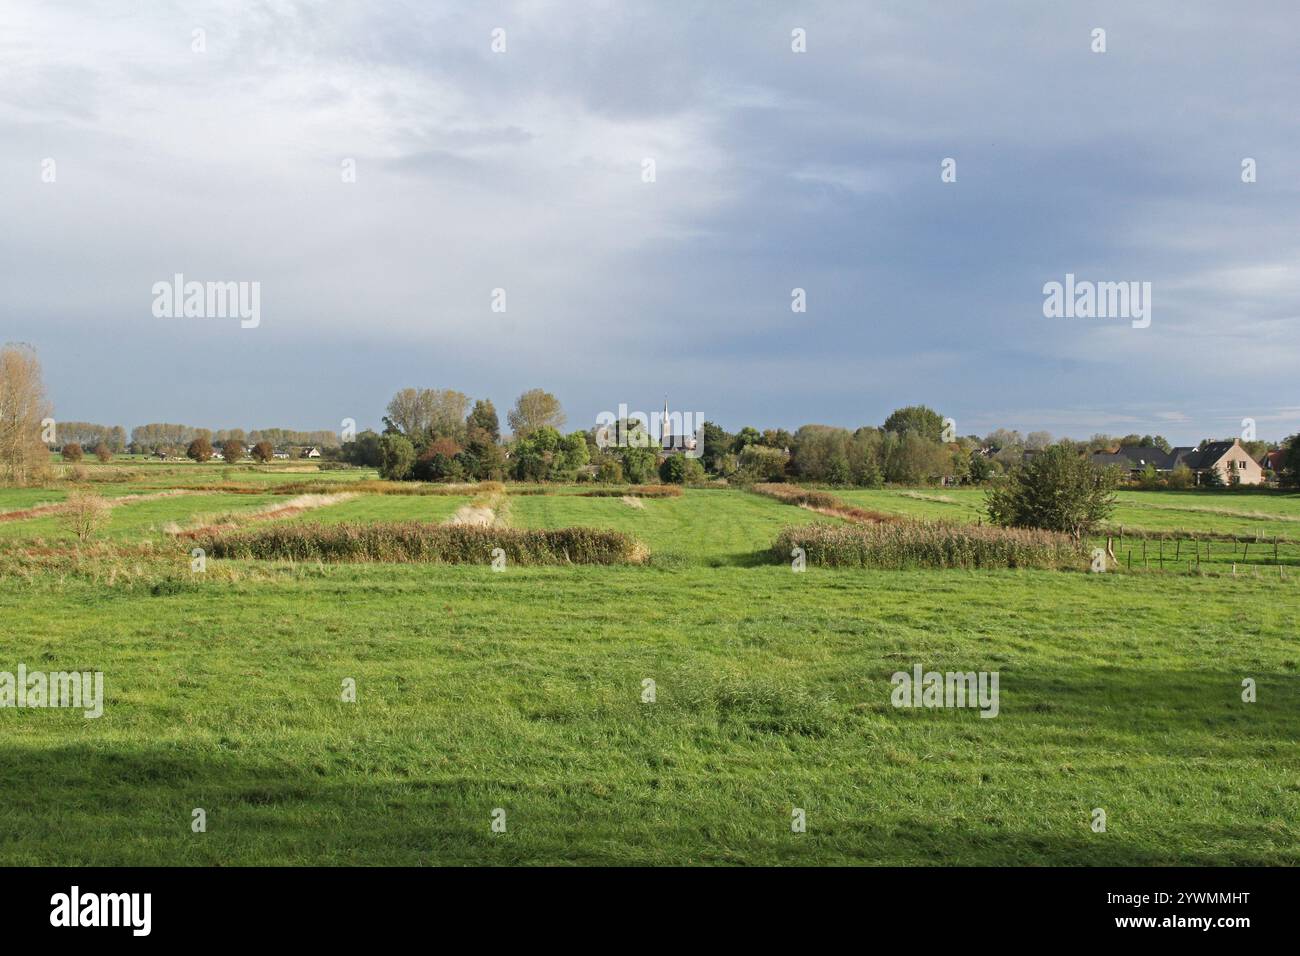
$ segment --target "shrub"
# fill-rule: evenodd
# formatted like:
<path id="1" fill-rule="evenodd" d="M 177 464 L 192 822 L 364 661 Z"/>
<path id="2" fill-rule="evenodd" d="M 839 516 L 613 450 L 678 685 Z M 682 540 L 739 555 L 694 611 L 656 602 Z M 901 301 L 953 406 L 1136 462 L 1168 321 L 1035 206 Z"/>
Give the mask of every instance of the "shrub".
<path id="1" fill-rule="evenodd" d="M 773 561 L 789 562 L 793 548 L 802 548 L 809 564 L 833 567 L 854 567 L 893 570 L 916 568 L 946 569 L 1007 568 L 1050 568 L 1083 567 L 1087 550 L 1070 535 L 1051 531 L 908 521 L 900 521 L 869 525 L 840 525 L 818 524 L 785 529 L 772 545 Z"/>
<path id="2" fill-rule="evenodd" d="M 106 463 L 110 461 L 112 457 L 112 452 L 106 444 L 102 442 L 94 448 L 94 454 L 101 463 Z"/>
<path id="3" fill-rule="evenodd" d="M 62 445 L 61 455 L 64 460 L 70 462 L 78 462 L 82 460 L 83 456 L 83 450 L 80 444 L 73 442 Z"/>
<path id="4" fill-rule="evenodd" d="M 628 481 L 634 484 L 642 484 L 654 480 L 657 474 L 656 464 L 657 460 L 657 453 L 654 449 L 630 446 L 619 449 L 623 474 Z"/>
<path id="5" fill-rule="evenodd" d="M 224 459 L 227 463 L 233 464 L 242 459 L 245 453 L 245 448 L 243 442 L 235 440 L 231 440 L 224 443 L 222 450 Z"/>
<path id="6" fill-rule="evenodd" d="M 661 481 L 670 484 L 682 484 L 703 481 L 705 476 L 703 467 L 698 460 L 681 455 L 669 455 L 659 467 L 659 476 Z"/>
<path id="7" fill-rule="evenodd" d="M 624 479 L 622 466 L 620 462 L 610 459 L 602 462 L 597 471 L 596 480 L 602 483 L 609 484 L 615 484 L 622 483 Z"/>
<path id="8" fill-rule="evenodd" d="M 610 530 L 576 527 L 557 529 L 518 529 L 464 525 L 435 525 L 417 522 L 394 523 L 283 524 L 197 539 L 195 543 L 214 558 L 339 562 L 422 562 L 468 564 L 490 564 L 495 548 L 503 548 L 508 563 L 522 565 L 598 564 L 604 565 L 634 563 L 644 560 L 645 551 L 631 536 Z"/>
<path id="9" fill-rule="evenodd" d="M 79 489 L 72 491 L 60 513 L 64 525 L 81 543 L 93 536 L 109 519 L 111 508 L 108 502 L 96 493 Z"/>
<path id="10" fill-rule="evenodd" d="M 260 441 L 254 445 L 251 453 L 253 458 L 262 463 L 270 462 L 274 456 L 274 447 L 269 441 Z"/>
<path id="11" fill-rule="evenodd" d="M 755 444 L 745 446 L 740 453 L 740 473 L 748 481 L 779 481 L 784 475 L 789 456 L 781 450 Z"/>

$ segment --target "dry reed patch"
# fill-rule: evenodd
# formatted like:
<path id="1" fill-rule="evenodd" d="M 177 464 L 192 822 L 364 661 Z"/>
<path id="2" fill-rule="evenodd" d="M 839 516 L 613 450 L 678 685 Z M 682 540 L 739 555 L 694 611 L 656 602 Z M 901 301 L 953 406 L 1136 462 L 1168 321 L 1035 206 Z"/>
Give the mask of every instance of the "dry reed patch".
<path id="1" fill-rule="evenodd" d="M 66 501 L 37 506 L 20 510 L 0 513 L 0 522 L 7 521 L 21 520 L 65 513 L 74 506 L 71 497 Z M 195 493 L 188 489 L 172 489 L 160 492 L 103 499 L 104 503 L 110 508 L 145 501 Z"/>
<path id="2" fill-rule="evenodd" d="M 640 485 L 627 488 L 605 488 L 582 493 L 581 497 L 629 497 L 658 499 L 663 498 L 675 498 L 683 495 L 683 490 L 680 486 L 670 485 Z"/>
<path id="3" fill-rule="evenodd" d="M 897 516 L 855 507 L 829 493 L 784 483 L 754 484 L 750 490 L 758 494 L 773 498 L 783 503 L 804 508 L 827 516 L 840 518 L 862 524 L 875 524 L 896 522 L 902 520 Z"/>
<path id="4" fill-rule="evenodd" d="M 191 538 L 230 531 L 249 523 L 292 517 L 304 512 L 354 499 L 358 496 L 351 492 L 328 495 L 300 495 L 283 503 L 273 502 L 258 508 L 243 512 L 235 512 L 204 520 L 202 524 L 188 529 L 182 529 L 173 524 L 164 528 L 165 533 L 177 536 Z"/>
<path id="5" fill-rule="evenodd" d="M 470 502 L 462 506 L 449 518 L 442 523 L 446 526 L 458 526 L 483 527 L 506 526 L 505 514 L 508 509 L 508 499 L 502 491 L 490 489 L 487 493 L 479 495 Z"/>

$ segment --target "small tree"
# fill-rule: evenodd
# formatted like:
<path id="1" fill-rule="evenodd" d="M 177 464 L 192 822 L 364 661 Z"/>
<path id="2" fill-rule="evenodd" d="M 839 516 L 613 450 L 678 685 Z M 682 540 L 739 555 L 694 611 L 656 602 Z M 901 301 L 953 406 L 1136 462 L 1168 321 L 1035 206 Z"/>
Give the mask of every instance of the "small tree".
<path id="1" fill-rule="evenodd" d="M 597 473 L 597 481 L 608 484 L 618 484 L 624 482 L 623 471 L 620 461 L 610 459 L 606 459 L 599 465 Z"/>
<path id="2" fill-rule="evenodd" d="M 230 440 L 225 442 L 222 448 L 223 457 L 227 463 L 236 463 L 243 458 L 245 451 L 243 442 L 235 440 Z"/>
<path id="3" fill-rule="evenodd" d="M 994 463 L 984 455 L 977 452 L 971 454 L 968 474 L 971 484 L 982 484 L 995 477 L 996 471 Z"/>
<path id="4" fill-rule="evenodd" d="M 211 459 L 213 451 L 210 441 L 205 437 L 199 437 L 190 442 L 187 448 L 186 455 L 191 459 L 199 463 L 204 463 Z"/>
<path id="5" fill-rule="evenodd" d="M 101 463 L 106 463 L 110 461 L 113 455 L 112 451 L 107 444 L 101 442 L 94 448 L 94 454 Z"/>
<path id="6" fill-rule="evenodd" d="M 70 494 L 60 514 L 65 526 L 80 542 L 86 541 L 107 522 L 112 507 L 98 494 L 77 488 Z"/>
<path id="7" fill-rule="evenodd" d="M 74 462 L 78 462 L 82 460 L 83 456 L 83 450 L 80 444 L 74 442 L 70 442 L 63 445 L 61 452 L 62 457 L 65 461 Z"/>
<path id="8" fill-rule="evenodd" d="M 379 473 L 382 478 L 393 480 L 404 480 L 408 478 L 416 459 L 416 453 L 410 441 L 399 435 L 384 435 L 380 440 L 380 454 Z"/>
<path id="9" fill-rule="evenodd" d="M 1222 475 L 1217 468 L 1212 467 L 1205 470 L 1200 473 L 1200 486 L 1211 489 L 1223 489 L 1227 486 Z"/>
<path id="10" fill-rule="evenodd" d="M 620 449 L 621 465 L 623 474 L 628 481 L 634 484 L 642 484 L 652 481 L 656 473 L 657 452 L 650 448 L 626 447 Z"/>
<path id="11" fill-rule="evenodd" d="M 1113 512 L 1116 499 L 1113 491 L 1119 479 L 1116 469 L 1097 469 L 1071 445 L 1059 444 L 1041 452 L 1013 471 L 1005 484 L 987 492 L 986 509 L 991 521 L 1002 526 L 1039 528 L 1069 533 L 1077 540 L 1090 533 Z"/>
<path id="12" fill-rule="evenodd" d="M 260 441 L 254 445 L 251 453 L 253 458 L 262 463 L 270 462 L 274 456 L 274 447 L 269 441 Z"/>

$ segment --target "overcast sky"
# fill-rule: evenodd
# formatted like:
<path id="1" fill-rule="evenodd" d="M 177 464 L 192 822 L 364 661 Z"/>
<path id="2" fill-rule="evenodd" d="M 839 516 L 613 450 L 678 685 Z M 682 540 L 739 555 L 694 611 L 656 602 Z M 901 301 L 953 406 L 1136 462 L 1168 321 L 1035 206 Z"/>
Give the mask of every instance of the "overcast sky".
<path id="1" fill-rule="evenodd" d="M 1264 439 L 1300 431 L 1300 5 L 1278 2 L 1041 3 L 806 2 L 785 13 L 771 3 L 518 2 L 198 3 L 5 1 L 0 7 L 0 338 L 37 347 L 58 417 L 128 426 L 159 420 L 211 427 L 337 428 L 344 417 L 375 425 L 400 386 L 453 387 L 505 409 L 522 389 L 542 386 L 561 397 L 573 429 L 590 427 L 601 410 L 660 408 L 664 399 L 729 427 L 879 424 L 895 406 L 924 402 L 955 418 L 959 433 L 985 433 L 999 426 L 1064 434 L 1160 432 L 1177 442 L 1237 434 L 1249 416 Z M 1082 280 L 1151 282 L 1151 326 L 1137 329 L 1126 319 L 1045 318 L 1043 286 L 1070 273 Z M 155 318 L 152 287 L 179 272 L 188 280 L 260 282 L 261 325 L 242 329 L 237 318 Z M 793 288 L 806 289 L 807 312 L 791 311 Z M 1256 160 L 1257 182 L 1242 183 L 1242 159 Z M 793 29 L 806 30 L 806 54 L 791 51 Z M 943 159 L 956 159 L 956 182 L 941 182 Z M 1105 29 L 1106 53 L 1092 52 L 1094 28 Z M 506 312 L 490 309 L 496 288 L 506 289 Z M 492 51 L 495 28 L 504 29 L 505 53 Z"/>

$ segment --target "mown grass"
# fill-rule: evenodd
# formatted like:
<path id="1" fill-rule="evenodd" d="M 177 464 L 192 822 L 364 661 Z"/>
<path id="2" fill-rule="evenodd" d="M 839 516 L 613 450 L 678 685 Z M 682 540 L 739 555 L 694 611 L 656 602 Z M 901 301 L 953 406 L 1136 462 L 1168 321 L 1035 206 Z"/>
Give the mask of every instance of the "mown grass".
<path id="1" fill-rule="evenodd" d="M 776 535 L 789 524 L 838 521 L 740 491 L 687 489 L 682 497 L 665 499 L 636 499 L 640 507 L 633 507 L 616 497 L 544 496 L 511 496 L 511 522 L 518 527 L 543 528 L 590 526 L 611 528 L 631 534 L 650 548 L 651 560 L 663 563 L 689 562 L 713 566 L 754 564 L 766 561 L 766 552 Z"/>
<path id="2" fill-rule="evenodd" d="M 1109 523 L 1115 529 L 1189 535 L 1197 533 L 1282 537 L 1300 541 L 1300 493 L 1278 492 L 1188 491 L 1184 492 L 1120 490 L 1117 494 L 1117 507 Z M 858 506 L 910 517 L 975 522 L 983 516 L 984 491 L 977 488 L 935 488 L 931 489 L 832 489 L 834 495 Z"/>
<path id="3" fill-rule="evenodd" d="M 144 540 L 162 540 L 165 536 L 164 529 L 173 524 L 185 526 L 224 514 L 251 511 L 288 500 L 272 495 L 229 495 L 200 493 L 179 495 L 123 504 L 113 509 L 107 524 L 97 537 L 108 541 L 129 542 Z M 41 517 L 0 523 L 0 541 L 30 541 L 38 539 L 46 542 L 71 543 L 76 539 L 57 514 Z"/>
<path id="4" fill-rule="evenodd" d="M 470 501 L 470 496 L 402 496 L 363 494 L 354 499 L 309 512 L 286 520 L 295 523 L 335 524 L 345 522 L 374 522 L 415 521 L 437 523 L 450 518 L 456 510 Z"/>
<path id="5" fill-rule="evenodd" d="M 96 669 L 106 673 L 107 705 L 99 721 L 64 711 L 0 710 L 0 778 L 15 782 L 0 805 L 0 861 L 6 865 L 239 864 L 1300 864 L 1300 747 L 1295 732 L 1300 676 L 1294 631 L 1295 587 L 1263 581 L 1025 572 L 869 572 L 764 568 L 572 568 L 402 567 L 299 568 L 240 583 L 213 576 L 170 591 L 108 588 L 60 574 L 0 588 L 5 668 Z M 1001 715 L 989 721 L 972 710 L 898 710 L 889 705 L 890 674 L 912 667 L 1001 672 Z M 1240 701 L 1242 678 L 1258 680 L 1258 703 Z M 807 810 L 808 832 L 791 833 L 791 808 Z M 192 808 L 207 810 L 208 833 L 191 833 Z M 1106 808 L 1107 833 L 1090 832 L 1092 808 Z M 357 704 L 339 701 L 343 678 L 356 680 Z M 506 809 L 507 833 L 491 832 L 491 812 Z M 656 703 L 642 703 L 644 679 L 655 680 Z"/>

